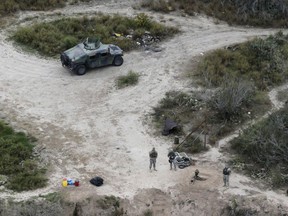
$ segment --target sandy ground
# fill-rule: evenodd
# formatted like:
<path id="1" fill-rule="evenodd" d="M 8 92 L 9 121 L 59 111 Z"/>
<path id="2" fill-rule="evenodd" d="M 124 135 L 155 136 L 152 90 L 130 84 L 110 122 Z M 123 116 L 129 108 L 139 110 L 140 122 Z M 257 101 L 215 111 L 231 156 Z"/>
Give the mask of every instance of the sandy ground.
<path id="1" fill-rule="evenodd" d="M 49 187 L 30 192 L 16 193 L 2 191 L 1 198 L 10 197 L 21 200 L 37 195 L 62 190 L 70 190 L 71 199 L 81 199 L 94 194 L 110 194 L 137 201 L 137 197 L 146 189 L 154 188 L 171 195 L 174 200 L 180 190 L 191 190 L 198 194 L 201 189 L 205 189 L 204 200 L 211 196 L 224 197 L 228 194 L 233 195 L 256 196 L 257 195 L 266 196 L 268 200 L 285 206 L 288 202 L 288 198 L 276 191 L 264 190 L 260 187 L 256 187 L 250 179 L 240 174 L 232 174 L 231 179 L 231 185 L 229 189 L 223 188 L 221 172 L 225 158 L 219 150 L 232 138 L 227 137 L 219 142 L 219 146 L 211 149 L 205 154 L 195 156 L 198 162 L 195 166 L 176 171 L 170 171 L 167 156 L 168 150 L 172 145 L 172 137 L 155 136 L 147 123 L 149 113 L 168 90 L 185 90 L 193 88 L 183 74 L 188 62 L 200 55 L 214 49 L 245 41 L 256 36 L 266 36 L 278 30 L 237 27 L 231 27 L 223 23 L 218 23 L 213 20 L 202 16 L 192 17 L 186 17 L 169 14 L 159 14 L 147 12 L 156 20 L 164 20 L 167 25 L 177 26 L 181 29 L 182 33 L 169 40 L 161 42 L 162 52 L 136 51 L 124 54 L 124 64 L 120 67 L 107 67 L 90 71 L 84 76 L 73 75 L 63 68 L 58 60 L 45 59 L 22 51 L 6 40 L 8 33 L 3 29 L 0 34 L 0 110 L 3 116 L 13 125 L 22 130 L 24 129 L 38 138 L 43 161 L 50 164 L 51 170 L 49 174 Z M 61 11 L 62 15 L 71 16 L 80 13 L 91 14 L 101 11 L 105 13 L 117 13 L 132 16 L 139 12 L 131 7 L 133 1 L 101 1 L 82 6 L 70 6 Z M 115 86 L 115 78 L 120 75 L 126 75 L 130 69 L 141 74 L 138 85 L 118 90 Z M 158 171 L 149 172 L 149 162 L 148 153 L 154 146 L 159 154 L 157 165 Z M 64 177 L 80 179 L 81 188 L 61 188 L 61 181 Z M 201 175 L 207 177 L 206 181 L 191 185 L 188 181 L 197 167 L 200 171 Z M 97 175 L 102 176 L 106 182 L 103 186 L 98 188 L 89 183 L 89 179 Z M 19 15 L 19 21 L 38 15 L 40 21 L 46 17 L 45 13 L 26 12 Z M 277 108 L 281 107 L 275 95 L 278 91 L 274 90 L 269 94 Z M 171 211 L 162 215 L 178 215 Z M 46 14 L 57 14 L 58 10 Z M 161 203 L 161 192 L 158 199 Z"/>

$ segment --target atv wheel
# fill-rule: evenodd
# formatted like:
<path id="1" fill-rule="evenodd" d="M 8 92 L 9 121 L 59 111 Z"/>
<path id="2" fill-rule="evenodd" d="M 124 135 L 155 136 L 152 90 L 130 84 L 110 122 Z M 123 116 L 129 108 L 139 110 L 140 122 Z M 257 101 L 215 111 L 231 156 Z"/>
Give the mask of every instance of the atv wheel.
<path id="1" fill-rule="evenodd" d="M 114 58 L 113 65 L 117 66 L 121 66 L 122 65 L 124 60 L 123 60 L 122 56 L 117 56 Z"/>
<path id="2" fill-rule="evenodd" d="M 79 65 L 76 69 L 75 71 L 77 75 L 84 75 L 86 73 L 86 69 L 85 65 Z"/>
<path id="3" fill-rule="evenodd" d="M 178 169 L 183 169 L 187 166 L 181 165 L 177 166 L 180 168 Z"/>

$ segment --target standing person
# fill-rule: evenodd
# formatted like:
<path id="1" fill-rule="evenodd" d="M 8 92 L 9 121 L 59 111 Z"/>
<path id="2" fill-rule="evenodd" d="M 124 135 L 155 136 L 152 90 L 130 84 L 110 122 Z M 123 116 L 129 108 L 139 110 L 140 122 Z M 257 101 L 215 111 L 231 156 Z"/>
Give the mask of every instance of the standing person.
<path id="1" fill-rule="evenodd" d="M 175 162 L 176 155 L 174 151 L 173 150 L 169 152 L 168 155 L 169 160 L 168 160 L 170 164 L 170 170 L 172 170 L 172 163 L 174 165 L 174 169 L 176 172 L 176 160 Z"/>
<path id="2" fill-rule="evenodd" d="M 157 171 L 156 168 L 156 161 L 158 154 L 154 147 L 153 147 L 152 151 L 149 152 L 150 162 L 150 167 L 149 165 L 150 171 L 153 165 L 154 170 Z"/>
<path id="3" fill-rule="evenodd" d="M 230 169 L 226 164 L 225 167 L 223 170 L 223 176 L 224 186 L 229 186 L 229 178 L 231 171 Z"/>

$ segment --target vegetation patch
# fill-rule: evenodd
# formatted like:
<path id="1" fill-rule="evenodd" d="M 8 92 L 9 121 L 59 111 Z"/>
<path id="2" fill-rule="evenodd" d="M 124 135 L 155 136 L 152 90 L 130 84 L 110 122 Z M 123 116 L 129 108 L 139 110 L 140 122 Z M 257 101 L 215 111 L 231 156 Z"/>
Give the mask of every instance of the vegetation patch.
<path id="1" fill-rule="evenodd" d="M 262 177 L 269 178 L 273 186 L 277 187 L 288 184 L 288 168 L 287 166 L 288 160 L 287 156 L 288 152 L 288 146 L 287 142 L 288 136 L 287 129 L 288 131 L 288 108 L 287 104 L 284 108 L 277 112 L 272 114 L 266 119 L 248 128 L 238 137 L 232 140 L 231 143 L 232 148 L 240 155 L 240 160 L 245 162 L 245 170 L 249 171 L 253 177 L 258 177 L 260 172 Z"/>
<path id="2" fill-rule="evenodd" d="M 52 192 L 54 193 L 50 193 L 45 195 L 39 195 L 39 197 L 41 197 L 50 202 L 55 203 L 56 203 L 61 200 L 61 196 L 60 193 L 56 192 Z"/>
<path id="3" fill-rule="evenodd" d="M 0 174 L 8 176 L 8 180 L 6 186 L 10 189 L 18 191 L 30 190 L 43 187 L 47 184 L 47 180 L 44 175 L 46 170 L 39 168 L 37 160 L 33 155 L 33 147 L 34 149 L 33 139 L 28 137 L 22 132 L 16 132 L 10 127 L 3 122 L 0 121 Z"/>
<path id="4" fill-rule="evenodd" d="M 51 9 L 65 6 L 65 4 L 66 0 L 20 0 L 1 0 L 0 9 L 0 16 L 1 16 L 14 13 L 20 10 L 47 10 Z"/>
<path id="5" fill-rule="evenodd" d="M 288 100 L 287 89 L 285 89 L 280 91 L 279 91 L 277 96 L 278 100 L 282 101 L 283 102 L 288 103 Z"/>
<path id="6" fill-rule="evenodd" d="M 163 12 L 167 13 L 172 11 L 179 10 L 184 12 L 189 15 L 193 15 L 196 13 L 203 13 L 208 15 L 225 21 L 231 24 L 247 25 L 267 27 L 288 27 L 288 3 L 285 1 L 270 1 L 262 0 L 258 1 L 246 0 L 234 0 L 236 1 L 226 0 L 221 1 L 215 0 L 167 0 L 142 0 L 141 5 L 143 7 L 150 8 L 151 10 Z"/>
<path id="7" fill-rule="evenodd" d="M 138 83 L 139 77 L 140 75 L 138 73 L 131 71 L 129 71 L 127 75 L 119 76 L 116 80 L 116 84 L 118 88 L 123 88 L 128 86 L 135 85 Z"/>
<path id="8" fill-rule="evenodd" d="M 97 202 L 100 207 L 101 208 L 105 210 L 108 209 L 113 208 L 113 211 L 111 213 L 112 216 L 120 216 L 124 215 L 124 211 L 123 208 L 120 208 L 120 199 L 118 197 L 112 196 L 105 196 L 104 198 L 97 200 Z"/>
<path id="9" fill-rule="evenodd" d="M 258 38 L 244 43 L 231 46 L 225 49 L 219 49 L 208 54 L 198 65 L 196 70 L 192 72 L 198 78 L 199 84 L 217 89 L 208 101 L 207 107 L 208 115 L 207 122 L 210 127 L 210 139 L 216 140 L 234 130 L 248 120 L 263 115 L 271 106 L 267 93 L 270 88 L 280 85 L 287 80 L 288 70 L 286 62 L 288 57 L 287 35 L 285 35 L 281 32 L 278 33 L 265 39 Z"/>
<path id="10" fill-rule="evenodd" d="M 196 111 L 200 110 L 203 105 L 204 105 L 202 100 L 194 95 L 186 93 L 179 91 L 170 91 L 166 93 L 164 98 L 160 100 L 158 106 L 153 108 L 153 112 L 152 114 L 156 123 L 162 125 L 166 118 L 168 118 L 180 123 L 184 124 L 189 122 L 191 118 L 194 118 L 195 114 Z"/>
<path id="11" fill-rule="evenodd" d="M 283 34 L 282 32 L 278 32 L 278 33 L 265 39 L 258 38 L 247 42 L 229 47 L 226 49 L 219 49 L 207 55 L 199 65 L 197 72 L 200 77 L 202 82 L 205 86 L 218 87 L 222 85 L 226 81 L 228 76 L 229 79 L 241 77 L 242 80 L 253 81 L 258 90 L 266 90 L 270 87 L 276 86 L 287 80 L 288 74 L 287 62 L 288 56 L 288 41 L 287 43 L 288 36 Z"/>
<path id="12" fill-rule="evenodd" d="M 198 64 L 195 68 L 192 68 L 190 73 L 193 74 L 193 81 L 198 78 L 198 84 L 208 87 L 207 93 L 199 92 L 197 97 L 181 92 L 168 92 L 165 96 L 154 109 L 153 115 L 157 128 L 163 127 L 164 119 L 169 118 L 175 121 L 185 129 L 184 134 L 193 130 L 198 124 L 199 128 L 194 134 L 205 132 L 209 138 L 208 144 L 213 144 L 219 139 L 234 131 L 248 121 L 263 116 L 272 106 L 266 91 L 287 81 L 288 70 L 286 62 L 288 57 L 287 35 L 283 35 L 282 31 L 265 39 L 258 38 L 242 44 L 238 44 L 227 48 L 214 51 L 205 56 Z M 190 149 L 190 152 L 196 150 Z"/>
<path id="13" fill-rule="evenodd" d="M 192 128 L 199 124 L 201 120 L 202 111 L 205 109 L 206 103 L 202 98 L 195 94 L 186 93 L 179 91 L 171 91 L 166 93 L 164 98 L 160 100 L 157 106 L 153 108 L 152 114 L 154 123 L 156 127 L 159 132 L 163 130 L 163 124 L 167 118 L 172 120 L 176 122 L 179 126 L 177 130 L 173 134 L 184 135 L 186 131 L 184 131 L 183 126 L 187 124 L 189 128 Z M 177 147 L 177 151 L 184 151 L 188 153 L 196 153 L 207 149 L 204 146 L 203 140 L 198 137 L 191 136 L 185 140 L 185 141 L 181 146 Z M 203 128 L 199 128 L 195 133 L 199 133 L 203 132 Z"/>
<path id="14" fill-rule="evenodd" d="M 152 210 L 148 209 L 143 212 L 143 216 L 153 216 L 153 214 Z"/>
<path id="15" fill-rule="evenodd" d="M 148 31 L 151 35 L 159 37 L 162 39 L 169 37 L 177 33 L 179 30 L 174 27 L 168 27 L 153 21 L 145 14 L 141 13 L 134 18 L 130 18 L 117 15 L 112 15 L 114 16 L 100 14 L 89 18 L 85 16 L 80 18 L 64 18 L 51 22 L 40 23 L 18 29 L 13 35 L 12 39 L 21 44 L 38 51 L 42 54 L 48 56 L 54 56 L 74 46 L 81 41 L 85 40 L 88 37 L 99 37 L 102 42 L 106 44 L 114 44 L 119 46 L 125 51 L 129 51 L 138 47 L 137 40 L 140 39 L 143 34 Z M 116 32 L 118 36 L 114 36 Z"/>
<path id="16" fill-rule="evenodd" d="M 194 153 L 198 153 L 209 150 L 208 149 L 208 148 L 203 141 L 198 135 L 194 135 L 196 136 L 190 136 L 185 140 L 183 144 L 179 145 L 180 146 L 175 148 L 177 148 L 176 150 L 180 152 L 184 152 L 194 154 Z"/>

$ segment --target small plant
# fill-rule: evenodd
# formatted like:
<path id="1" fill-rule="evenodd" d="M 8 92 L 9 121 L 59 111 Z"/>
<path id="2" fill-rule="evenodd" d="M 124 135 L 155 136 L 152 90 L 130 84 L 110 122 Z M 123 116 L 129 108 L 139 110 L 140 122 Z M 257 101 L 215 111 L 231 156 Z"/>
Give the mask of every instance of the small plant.
<path id="1" fill-rule="evenodd" d="M 105 196 L 104 198 L 97 200 L 98 205 L 103 209 L 107 209 L 112 207 L 114 206 L 118 207 L 120 206 L 119 202 L 119 198 L 118 198 L 114 196 Z"/>
<path id="2" fill-rule="evenodd" d="M 112 216 L 122 216 L 124 215 L 124 211 L 123 208 L 120 208 L 120 199 L 118 197 L 112 196 L 105 196 L 104 198 L 97 200 L 98 205 L 103 209 L 108 209 L 113 208 Z"/>
<path id="3" fill-rule="evenodd" d="M 152 210 L 148 209 L 144 211 L 143 216 L 153 216 L 153 214 Z"/>
<path id="4" fill-rule="evenodd" d="M 150 28 L 152 24 L 152 23 L 149 17 L 147 17 L 149 16 L 143 13 L 141 13 L 137 15 L 135 19 L 135 20 L 137 27 L 144 28 Z"/>
<path id="5" fill-rule="evenodd" d="M 116 84 L 118 88 L 123 88 L 128 86 L 135 85 L 137 84 L 140 76 L 138 73 L 131 71 L 129 71 L 127 75 L 119 76 L 116 80 Z"/>
<path id="6" fill-rule="evenodd" d="M 61 198 L 61 195 L 57 192 L 52 192 L 54 193 L 50 193 L 45 195 L 38 195 L 41 197 L 50 202 L 54 203 L 58 202 Z"/>

